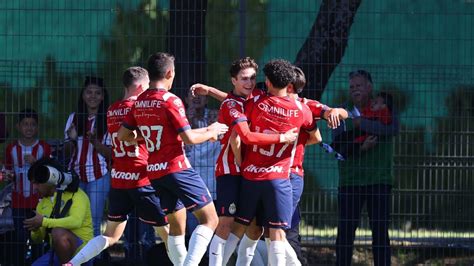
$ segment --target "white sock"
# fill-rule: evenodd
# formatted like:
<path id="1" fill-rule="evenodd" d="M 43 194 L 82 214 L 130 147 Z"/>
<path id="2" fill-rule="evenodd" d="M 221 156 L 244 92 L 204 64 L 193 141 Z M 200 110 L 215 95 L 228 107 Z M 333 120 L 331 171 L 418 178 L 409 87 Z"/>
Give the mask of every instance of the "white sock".
<path id="1" fill-rule="evenodd" d="M 224 252 L 224 248 L 226 244 L 226 240 L 219 237 L 219 236 L 215 235 L 214 236 L 209 246 L 209 265 L 214 265 L 221 266 L 222 264 Z"/>
<path id="2" fill-rule="evenodd" d="M 254 256 L 256 247 L 258 242 L 258 240 L 254 240 L 250 239 L 247 235 L 244 235 L 240 242 L 238 250 L 238 254 L 237 261 L 236 265 L 241 266 L 245 265 L 248 266 L 250 265 Z"/>
<path id="3" fill-rule="evenodd" d="M 171 262 L 176 266 L 182 266 L 187 255 L 187 252 L 185 244 L 185 235 L 171 236 L 172 235 L 168 236 L 168 249 Z"/>
<path id="4" fill-rule="evenodd" d="M 270 249 L 271 239 L 269 238 L 265 238 L 265 242 L 267 249 L 267 254 L 268 266 L 271 266 L 270 259 Z"/>
<path id="5" fill-rule="evenodd" d="M 293 248 L 289 243 L 287 240 L 284 241 L 285 245 L 286 264 L 288 266 L 301 266 L 301 264 L 297 257 L 297 255 Z"/>
<path id="6" fill-rule="evenodd" d="M 95 237 L 88 242 L 70 261 L 71 265 L 78 266 L 86 262 L 95 257 L 99 254 L 104 250 L 108 248 L 109 244 L 107 238 L 102 235 L 98 235 L 100 236 Z"/>
<path id="7" fill-rule="evenodd" d="M 273 266 L 284 266 L 286 265 L 285 252 L 285 245 L 284 241 L 271 241 L 270 248 L 270 264 Z"/>
<path id="8" fill-rule="evenodd" d="M 214 230 L 206 226 L 202 225 L 198 225 L 193 232 L 190 239 L 188 253 L 185 260 L 184 265 L 188 265 L 193 266 L 198 265 L 206 251 L 214 233 Z"/>
<path id="9" fill-rule="evenodd" d="M 223 260 L 223 265 L 227 265 L 228 262 L 230 258 L 234 252 L 236 248 L 238 243 L 240 240 L 235 234 L 231 233 L 230 233 L 225 245 L 224 249 Z"/>

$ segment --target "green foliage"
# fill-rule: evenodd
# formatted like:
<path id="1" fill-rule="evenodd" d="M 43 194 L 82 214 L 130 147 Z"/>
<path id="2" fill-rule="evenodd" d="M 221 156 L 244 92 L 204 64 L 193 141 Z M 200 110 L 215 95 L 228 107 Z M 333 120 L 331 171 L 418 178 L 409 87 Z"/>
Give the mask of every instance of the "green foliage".
<path id="1" fill-rule="evenodd" d="M 137 65 L 144 66 L 149 55 L 158 51 L 164 51 L 166 36 L 166 30 L 169 17 L 168 11 L 166 11 L 157 6 L 156 0 L 145 0 L 140 3 L 139 8 L 132 10 L 126 10 L 120 6 L 116 7 L 117 13 L 114 21 L 109 33 L 101 36 L 100 47 L 100 52 L 102 57 L 103 63 L 99 63 L 98 70 L 99 74 L 103 76 L 109 90 L 111 102 L 121 98 L 123 94 L 121 80 L 122 74 L 125 69 L 131 66 Z"/>
<path id="2" fill-rule="evenodd" d="M 207 82 L 211 85 L 227 91 L 231 88 L 230 77 L 228 71 L 230 63 L 240 57 L 239 51 L 240 47 L 239 34 L 239 1 L 227 1 L 209 0 L 206 16 L 206 29 L 207 41 L 206 45 L 207 75 Z M 267 25 L 267 15 L 266 10 L 268 5 L 267 1 L 257 0 L 250 0 L 246 2 L 247 11 L 245 15 L 246 22 L 245 27 L 245 56 L 249 56 L 257 60 L 262 56 L 263 49 L 268 42 Z"/>

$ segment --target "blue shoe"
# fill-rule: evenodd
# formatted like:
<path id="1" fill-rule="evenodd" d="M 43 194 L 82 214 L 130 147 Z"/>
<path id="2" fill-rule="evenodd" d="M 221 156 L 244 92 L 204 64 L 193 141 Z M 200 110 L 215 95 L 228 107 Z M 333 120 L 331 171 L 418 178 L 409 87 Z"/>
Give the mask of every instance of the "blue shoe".
<path id="1" fill-rule="evenodd" d="M 319 145 L 328 153 L 332 153 L 336 151 L 328 144 L 323 142 Z"/>

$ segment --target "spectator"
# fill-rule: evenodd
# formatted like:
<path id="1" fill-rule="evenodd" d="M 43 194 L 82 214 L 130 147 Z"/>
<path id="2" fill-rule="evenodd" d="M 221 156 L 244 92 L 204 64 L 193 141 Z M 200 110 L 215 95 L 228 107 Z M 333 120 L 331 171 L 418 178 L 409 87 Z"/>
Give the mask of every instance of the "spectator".
<path id="1" fill-rule="evenodd" d="M 191 164 L 204 180 L 204 181 L 215 201 L 216 196 L 215 171 L 215 163 L 220 151 L 220 142 L 213 142 L 207 141 L 202 144 L 186 145 L 186 152 Z M 199 96 L 193 97 L 190 91 L 185 101 L 188 107 L 187 109 L 188 119 L 192 128 L 199 128 L 206 127 L 217 121 L 218 110 L 207 108 L 207 98 L 204 96 Z"/>
<path id="2" fill-rule="evenodd" d="M 28 179 L 33 183 L 35 188 L 42 198 L 37 207 L 33 217 L 24 220 L 24 227 L 31 231 L 31 237 L 34 242 L 41 242 L 44 238 L 48 232 L 51 249 L 32 264 L 33 266 L 48 265 L 59 265 L 59 263 L 65 263 L 92 238 L 92 223 L 90 205 L 89 199 L 83 190 L 79 189 L 79 181 L 76 173 L 66 173 L 59 164 L 48 158 L 44 158 L 34 163 L 28 172 Z M 58 179 L 53 178 L 61 175 L 65 178 L 65 187 L 58 190 Z M 91 261 L 84 265 L 92 265 Z"/>
<path id="3" fill-rule="evenodd" d="M 357 156 L 361 146 L 370 135 L 360 130 L 349 130 L 337 136 L 331 146 L 332 147 L 323 146 L 328 152 L 332 152 L 331 148 L 337 153 L 335 157 L 343 161 L 350 156 Z M 364 112 L 364 119 L 377 120 L 385 125 L 391 124 L 392 120 L 393 100 L 391 95 L 385 92 L 381 92 L 371 101 L 370 108 Z"/>
<path id="4" fill-rule="evenodd" d="M 19 118 L 16 127 L 19 133 L 19 138 L 7 146 L 5 154 L 5 175 L 9 180 L 13 181 L 12 202 L 12 212 L 15 228 L 13 240 L 17 243 L 16 252 L 14 256 L 17 261 L 22 261 L 27 258 L 26 251 L 28 235 L 27 231 L 23 227 L 23 221 L 28 214 L 35 209 L 39 199 L 38 195 L 34 192 L 32 183 L 28 180 L 27 173 L 30 167 L 35 161 L 44 157 L 49 157 L 51 153 L 51 148 L 47 143 L 37 138 L 39 127 L 38 115 L 34 109 L 25 109 L 19 112 Z"/>
<path id="5" fill-rule="evenodd" d="M 108 106 L 108 93 L 106 89 L 102 78 L 94 77 L 86 77 L 82 91 L 81 91 L 76 112 L 70 114 L 65 127 L 65 139 L 66 137 L 65 154 L 71 158 L 69 167 L 74 170 L 78 174 L 81 181 L 81 187 L 88 195 L 90 199 L 95 236 L 100 235 L 100 228 L 103 216 L 105 203 L 110 186 L 110 176 L 107 165 L 111 158 L 111 144 L 110 137 L 107 133 L 106 117 L 106 113 Z"/>
<path id="6" fill-rule="evenodd" d="M 366 114 L 370 112 L 372 88 L 372 79 L 370 73 L 364 70 L 360 70 L 349 73 L 350 90 L 349 88 L 350 100 L 344 107 L 353 118 L 343 122 L 340 126 L 333 131 L 333 139 L 348 130 L 362 131 L 370 135 L 360 147 L 360 154 L 356 156 L 348 156 L 347 160 L 340 161 L 338 166 L 340 178 L 338 192 L 338 230 L 336 244 L 336 265 L 350 265 L 355 237 L 355 233 L 359 223 L 362 207 L 366 204 L 372 232 L 372 243 L 375 265 L 390 265 L 390 242 L 388 234 L 391 192 L 393 181 L 391 171 L 393 150 L 391 141 L 392 137 L 398 133 L 399 125 L 396 112 L 392 112 L 391 123 L 387 125 L 379 121 L 366 118 Z"/>

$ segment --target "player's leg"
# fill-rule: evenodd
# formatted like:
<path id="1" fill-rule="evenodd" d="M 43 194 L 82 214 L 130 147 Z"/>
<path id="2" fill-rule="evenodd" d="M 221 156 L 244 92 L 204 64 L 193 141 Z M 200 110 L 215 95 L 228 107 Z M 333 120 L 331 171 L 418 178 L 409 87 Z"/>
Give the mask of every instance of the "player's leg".
<path id="1" fill-rule="evenodd" d="M 216 190 L 217 194 L 216 207 L 217 213 L 219 217 L 219 222 L 214 235 L 209 246 L 209 265 L 222 265 L 225 246 L 232 229 L 234 222 L 234 216 L 237 210 L 238 196 L 239 196 L 241 177 L 239 176 L 225 175 L 217 178 L 216 183 Z"/>
<path id="2" fill-rule="evenodd" d="M 236 215 L 235 222 L 232 232 L 228 240 L 228 244 L 230 239 L 235 237 L 237 241 L 230 246 L 225 248 L 225 262 L 227 262 L 237 245 L 238 239 L 242 239 L 239 248 L 243 250 L 240 252 L 247 255 L 247 250 L 252 251 L 253 240 L 247 236 L 244 235 L 250 225 L 252 228 L 249 234 L 253 237 L 257 237 L 254 235 L 261 235 L 262 232 L 257 229 L 255 217 L 257 213 L 257 208 L 259 205 L 261 190 L 260 182 L 249 181 L 249 180 L 243 178 L 241 184 L 241 189 L 239 197 L 239 207 Z M 250 252 L 248 255 L 253 257 L 254 252 Z M 246 258 L 238 258 L 238 263 L 244 259 Z"/>
<path id="3" fill-rule="evenodd" d="M 201 178 L 194 169 L 191 168 L 172 174 L 175 184 L 176 191 L 175 192 L 188 210 L 193 212 L 193 213 L 200 223 L 194 230 L 189 240 L 188 251 L 184 264 L 187 265 L 198 265 L 207 249 L 218 223 L 218 219 L 215 207 L 209 191 Z"/>
<path id="4" fill-rule="evenodd" d="M 273 266 L 286 265 L 286 248 L 287 242 L 284 230 L 287 229 L 291 222 L 292 212 L 293 208 L 288 208 L 288 202 L 292 202 L 292 188 L 289 179 L 276 179 L 274 180 L 264 181 L 265 185 L 263 200 L 263 206 L 265 217 L 269 231 L 271 243 L 270 244 L 270 263 Z"/>
<path id="5" fill-rule="evenodd" d="M 152 186 L 158 193 L 162 210 L 168 215 L 166 215 L 169 225 L 169 232 L 167 244 L 168 252 L 170 260 L 172 261 L 174 265 L 183 265 L 187 254 L 185 243 L 186 215 L 186 210 L 175 192 L 177 184 L 174 179 L 173 174 L 169 174 L 158 179 L 152 181 Z"/>
<path id="6" fill-rule="evenodd" d="M 236 265 L 250 265 L 254 257 L 257 245 L 260 238 L 263 234 L 263 230 L 262 226 L 256 224 L 256 219 L 253 219 L 249 226 L 246 228 L 246 232 L 241 239 L 238 249 L 238 256 Z"/>
<path id="7" fill-rule="evenodd" d="M 287 242 L 285 243 L 286 249 L 286 257 L 288 265 L 301 265 L 300 261 L 301 253 L 301 246 L 299 234 L 299 229 L 300 215 L 299 211 L 298 206 L 303 190 L 304 185 L 304 181 L 303 177 L 294 173 L 290 173 L 290 181 L 292 189 L 292 205 L 293 205 L 291 222 L 289 226 L 289 229 L 285 231 Z"/>

